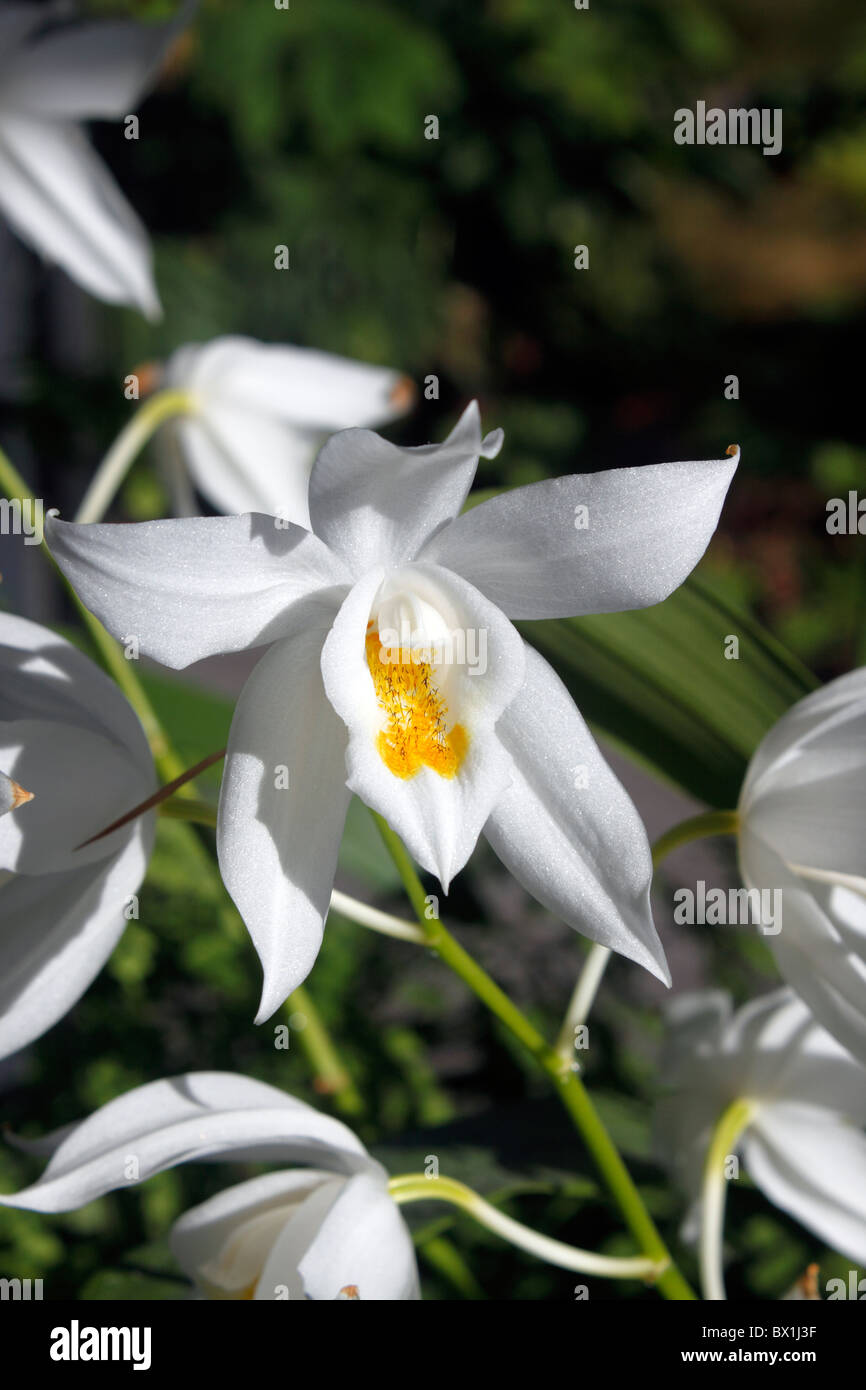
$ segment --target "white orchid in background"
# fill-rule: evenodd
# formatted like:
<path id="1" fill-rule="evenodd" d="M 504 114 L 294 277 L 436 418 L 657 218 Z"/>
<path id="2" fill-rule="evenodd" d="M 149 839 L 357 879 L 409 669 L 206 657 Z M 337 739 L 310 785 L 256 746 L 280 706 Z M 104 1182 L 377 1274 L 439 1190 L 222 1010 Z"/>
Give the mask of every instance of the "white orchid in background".
<path id="1" fill-rule="evenodd" d="M 116 686 L 86 657 L 48 629 L 8 614 L 0 614 L 0 765 L 29 791 L 33 799 L 0 819 L 0 1057 L 10 1055 L 46 1031 L 77 1001 L 110 955 L 126 926 L 126 908 L 143 879 L 153 838 L 153 815 L 148 815 L 85 848 L 75 848 L 152 793 L 156 781 L 147 742 L 137 718 Z"/>
<path id="2" fill-rule="evenodd" d="M 705 1288 L 709 1298 L 724 1298 L 721 1267 L 726 1160 L 741 1152 L 746 1173 L 771 1202 L 797 1219 L 831 1247 L 863 1264 L 866 1256 L 866 1070 L 825 1031 L 791 990 L 783 989 L 754 1001 L 733 1014 L 730 998 L 724 992 L 708 991 L 680 996 L 668 1008 L 669 1040 L 661 1071 L 672 1092 L 657 1108 L 656 1131 L 658 1149 L 692 1202 L 685 1234 L 693 1238 L 700 1234 Z"/>
<path id="3" fill-rule="evenodd" d="M 137 634 L 141 651 L 176 669 L 208 655 L 272 644 L 245 685 L 234 716 L 220 798 L 218 840 L 222 876 L 251 933 L 265 970 L 260 1022 L 306 977 L 319 951 L 346 810 L 352 792 L 387 819 L 420 864 L 447 886 L 467 860 L 482 830 L 503 862 L 539 901 L 582 932 L 668 978 L 649 903 L 652 859 L 637 811 L 603 759 L 563 684 L 508 621 L 636 608 L 661 601 L 689 574 L 707 546 L 739 458 L 673 463 L 555 479 L 523 487 L 461 514 L 480 456 L 493 457 L 502 445 L 501 431 L 482 439 L 477 405 L 472 404 L 444 444 L 403 450 L 359 428 L 337 434 L 323 447 L 312 469 L 309 499 L 312 532 L 263 515 L 86 526 L 48 519 L 46 533 L 54 555 L 87 606 L 116 634 Z"/>
<path id="4" fill-rule="evenodd" d="M 782 891 L 782 930 L 766 937 L 783 976 L 805 1000 L 821 1024 L 866 1064 L 866 669 L 859 669 L 834 681 L 795 704 L 769 732 L 751 759 L 738 807 L 740 871 L 748 888 Z"/>
<path id="5" fill-rule="evenodd" d="M 244 337 L 226 337 L 178 348 L 165 366 L 164 387 L 189 397 L 188 411 L 175 421 L 184 460 L 199 491 L 216 509 L 229 514 L 259 511 L 309 527 L 308 482 L 315 454 L 327 435 L 350 426 L 382 426 L 407 411 L 414 398 L 414 386 L 408 378 L 396 372 L 322 352 L 290 346 L 266 344 Z"/>
<path id="6" fill-rule="evenodd" d="M 203 1296 L 215 1299 L 412 1300 L 420 1297 L 414 1249 L 409 1231 L 387 1187 L 388 1175 L 346 1126 L 266 1084 L 229 1073 L 201 1072 L 153 1082 L 110 1102 L 86 1120 L 24 1148 L 52 1156 L 41 1179 L 20 1193 L 0 1197 L 0 1204 L 43 1212 L 65 1212 L 176 1165 L 193 1161 L 267 1162 L 313 1165 L 260 1176 L 231 1187 L 184 1214 L 173 1226 L 170 1242 L 173 1255 Z"/>
<path id="7" fill-rule="evenodd" d="M 0 13 L 0 210 L 21 238 L 48 261 L 59 265 L 88 292 L 111 303 L 132 304 L 152 319 L 162 312 L 154 283 L 148 235 L 87 139 L 81 123 L 90 120 L 120 120 L 134 113 L 170 45 L 195 9 L 195 0 L 188 0 L 172 23 L 156 25 L 123 20 L 64 23 L 65 6 L 7 3 Z"/>

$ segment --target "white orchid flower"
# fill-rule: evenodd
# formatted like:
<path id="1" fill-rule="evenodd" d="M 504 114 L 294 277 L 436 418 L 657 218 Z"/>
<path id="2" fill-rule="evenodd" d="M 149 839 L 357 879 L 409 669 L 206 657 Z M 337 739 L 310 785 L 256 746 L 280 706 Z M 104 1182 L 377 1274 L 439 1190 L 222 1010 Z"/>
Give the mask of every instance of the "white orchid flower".
<path id="1" fill-rule="evenodd" d="M 781 892 L 782 914 L 781 930 L 766 937 L 783 976 L 808 1004 L 815 1016 L 844 1046 L 866 1063 L 866 669 L 860 669 L 833 681 L 794 705 L 762 740 L 750 763 L 738 806 L 740 871 L 747 887 Z"/>
<path id="2" fill-rule="evenodd" d="M 310 480 L 311 532 L 263 515 L 111 525 L 75 525 L 48 518 L 47 537 L 57 560 L 87 606 L 115 633 L 137 635 L 143 652 L 176 669 L 211 654 L 271 644 L 240 696 L 231 731 L 219 808 L 218 841 L 222 876 L 250 931 L 265 970 L 260 1022 L 307 976 L 319 950 L 346 810 L 352 792 L 387 819 L 418 862 L 447 888 L 483 832 L 510 871 L 544 905 L 586 934 L 668 979 L 650 908 L 651 859 L 646 834 L 634 806 L 604 761 L 562 682 L 508 621 L 639 607 L 661 601 L 691 572 L 709 542 L 738 459 L 674 463 L 553 479 L 516 490 L 461 514 L 479 459 L 499 452 L 501 431 L 482 439 L 477 406 L 472 403 L 444 444 L 404 450 L 358 428 L 335 435 L 319 453 Z"/>
<path id="3" fill-rule="evenodd" d="M 135 112 L 169 45 L 196 6 L 186 2 L 177 20 L 159 25 L 119 21 L 49 23 L 63 16 L 59 6 L 14 3 L 4 5 L 0 18 L 0 210 L 19 236 L 48 261 L 57 264 L 89 293 L 110 303 L 134 305 L 150 318 L 160 317 L 161 309 L 154 281 L 148 235 L 88 140 L 81 123 L 90 120 L 120 120 Z"/>
<path id="4" fill-rule="evenodd" d="M 668 1008 L 669 1042 L 661 1071 L 674 1092 L 658 1106 L 656 1121 L 657 1148 L 692 1201 L 685 1235 L 701 1235 L 708 1297 L 724 1297 L 716 1267 L 721 1261 L 721 1215 L 724 1205 L 725 1161 L 740 1152 L 745 1170 L 767 1198 L 836 1250 L 862 1263 L 866 1256 L 866 1070 L 813 1018 L 806 1005 L 787 988 L 756 1000 L 733 1014 L 730 998 L 724 992 L 708 991 L 680 996 Z"/>
<path id="5" fill-rule="evenodd" d="M 0 1057 L 10 1055 L 46 1031 L 78 1000 L 111 954 L 127 922 L 126 911 L 143 878 L 153 838 L 152 814 L 81 849 L 75 848 L 152 793 L 156 781 L 147 742 L 136 716 L 116 686 L 86 657 L 61 638 L 35 623 L 0 613 L 0 765 L 32 794 L 32 801 L 0 819 Z"/>
<path id="6" fill-rule="evenodd" d="M 185 1162 L 202 1161 L 289 1163 L 313 1166 L 273 1172 L 231 1187 L 185 1213 L 174 1225 L 170 1241 L 172 1252 L 201 1295 L 216 1299 L 404 1300 L 420 1298 L 416 1261 L 410 1233 L 387 1187 L 387 1173 L 345 1125 L 269 1085 L 229 1073 L 200 1072 L 146 1084 L 109 1103 L 82 1122 L 24 1148 L 52 1156 L 40 1180 L 17 1194 L 0 1197 L 0 1205 L 56 1213 L 80 1207 L 108 1192 Z"/>
<path id="7" fill-rule="evenodd" d="M 225 337 L 179 348 L 165 365 L 164 388 L 188 397 L 188 411 L 174 422 L 186 464 L 199 492 L 220 511 L 230 514 L 258 511 L 309 526 L 308 481 L 316 452 L 329 434 L 353 426 L 382 426 L 406 411 L 414 398 L 414 384 L 399 373 L 327 353 L 290 346 L 266 344 L 245 337 Z"/>

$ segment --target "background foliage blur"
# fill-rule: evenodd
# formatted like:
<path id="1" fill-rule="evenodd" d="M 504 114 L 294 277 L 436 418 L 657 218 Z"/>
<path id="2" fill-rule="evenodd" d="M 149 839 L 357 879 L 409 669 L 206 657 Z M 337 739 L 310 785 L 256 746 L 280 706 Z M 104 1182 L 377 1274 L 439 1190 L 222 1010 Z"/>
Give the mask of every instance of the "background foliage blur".
<path id="1" fill-rule="evenodd" d="M 568 0 L 297 0 L 284 12 L 265 1 L 205 0 L 199 21 L 174 50 L 160 87 L 141 108 L 141 140 L 125 141 L 120 125 L 94 126 L 94 141 L 153 234 L 165 319 L 157 326 L 84 300 L 15 249 L 30 275 L 15 290 L 22 331 L 6 350 L 4 428 L 40 493 L 69 516 L 101 454 L 128 417 L 123 376 L 181 344 L 230 332 L 321 348 L 440 379 L 440 391 L 390 432 L 405 444 L 441 437 L 463 402 L 478 395 L 486 428 L 505 427 L 503 454 L 481 465 L 478 486 L 495 489 L 572 471 L 721 454 L 732 440 L 743 445 L 741 469 L 697 586 L 661 619 L 594 620 L 543 640 L 598 726 L 701 800 L 727 805 L 762 728 L 816 676 L 823 680 L 866 660 L 863 538 L 826 534 L 826 501 L 866 485 L 866 437 L 859 367 L 866 299 L 866 10 L 855 0 L 606 0 L 578 13 Z M 421 1167 L 426 1154 L 487 1193 L 513 1189 L 513 1211 L 561 1238 L 619 1253 L 630 1248 L 545 1087 L 432 958 L 332 919 L 311 985 L 369 1108 L 356 1123 L 393 1171 Z M 30 1134 L 79 1116 L 131 1085 L 190 1068 L 234 1068 L 310 1095 L 303 1050 L 275 1051 L 270 1026 L 252 1028 L 260 976 L 251 945 L 219 885 L 175 825 L 165 824 L 141 908 L 107 970 L 67 1020 L 5 1070 L 4 1118 Z M 0 1229 L 0 1272 L 47 1279 L 47 1297 L 180 1296 L 162 1236 L 177 1212 L 227 1183 L 224 1166 L 177 1171 L 63 1219 L 4 1214 Z M 581 942 L 544 914 L 481 852 L 453 889 L 446 908 L 470 948 L 552 1033 L 581 959 Z M 584 1071 L 666 1231 L 674 1237 L 679 1205 L 651 1160 L 648 1126 L 660 997 L 634 967 L 615 962 L 598 1005 Z M 423 1232 L 425 1296 L 572 1299 L 574 1279 L 509 1251 L 438 1209 Z M 731 1202 L 731 1296 L 777 1296 L 819 1252 L 814 1241 L 741 1184 Z M 709 105 L 783 108 L 783 152 L 770 159 L 755 148 L 675 146 L 673 111 L 702 99 Z M 776 981 L 761 943 L 733 934 L 688 944 L 687 983 L 722 982 L 743 999 Z M 189 762 L 222 745 L 231 702 L 160 678 L 152 689 Z M 354 807 L 343 860 L 343 884 L 403 910 L 362 808 Z M 720 638 L 734 627 L 729 605 L 760 620 L 804 666 L 764 643 L 752 664 L 724 666 Z M 140 520 L 166 511 L 156 470 L 138 465 L 113 515 Z M 86 10 L 163 16 L 171 4 L 91 0 Z M 17 609 L 48 620 L 69 616 L 25 585 Z M 27 1159 L 0 1155 L 0 1180 L 9 1188 L 35 1170 Z M 737 702 L 750 679 L 766 696 L 751 725 Z M 635 1286 L 593 1282 L 592 1297 L 652 1297 Z M 290 246 L 291 270 L 273 270 L 276 245 Z M 632 703 L 624 664 L 641 653 Z M 590 269 L 574 269 L 575 245 L 589 246 Z M 439 141 L 423 138 L 428 114 L 440 118 Z M 740 400 L 723 398 L 727 375 L 738 375 Z M 823 1256 L 822 1277 L 842 1263 Z"/>

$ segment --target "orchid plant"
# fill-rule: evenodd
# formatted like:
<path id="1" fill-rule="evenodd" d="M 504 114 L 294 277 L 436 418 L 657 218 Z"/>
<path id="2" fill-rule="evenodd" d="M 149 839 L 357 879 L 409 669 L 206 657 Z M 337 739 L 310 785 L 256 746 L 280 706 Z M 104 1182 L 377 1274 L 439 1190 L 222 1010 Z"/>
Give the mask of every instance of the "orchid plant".
<path id="1" fill-rule="evenodd" d="M 713 537 L 741 457 L 735 444 L 715 458 L 576 472 L 481 496 L 472 488 L 503 448 L 503 431 L 484 432 L 477 402 L 466 404 L 443 443 L 404 445 L 372 432 L 405 416 L 420 394 L 404 372 L 305 348 L 231 335 L 179 347 L 148 375 L 152 391 L 107 451 L 71 521 L 51 505 L 38 538 L 79 618 L 74 639 L 0 611 L 0 1058 L 13 1057 L 56 1026 L 97 978 L 138 910 L 158 827 L 173 826 L 195 850 L 195 873 L 245 926 L 262 966 L 257 1026 L 279 1017 L 302 1038 L 316 1104 L 251 1076 L 205 1068 L 122 1088 L 88 1117 L 38 1140 L 9 1136 L 12 1147 L 48 1166 L 0 1206 L 61 1214 L 190 1162 L 266 1163 L 270 1169 L 223 1188 L 170 1223 L 169 1246 L 191 1297 L 216 1300 L 417 1300 L 424 1289 L 408 1204 L 443 1201 L 531 1258 L 593 1278 L 646 1284 L 668 1299 L 725 1298 L 724 1196 L 740 1165 L 772 1205 L 845 1258 L 866 1262 L 866 803 L 866 686 L 862 669 L 774 706 L 749 746 L 737 808 L 715 804 L 650 842 L 641 814 L 582 715 L 568 648 L 583 619 L 600 626 L 619 613 L 663 627 L 663 603 L 684 590 Z M 397 1174 L 363 1129 L 363 1081 L 341 1063 L 339 1017 L 329 1030 L 315 1003 L 316 973 L 329 915 L 427 951 L 480 1002 L 555 1091 L 628 1234 L 613 1252 L 553 1239 L 437 1167 Z M 0 15 L 0 209 L 21 237 L 99 298 L 159 313 L 147 235 L 90 148 L 80 122 L 127 116 L 196 7 L 187 3 L 169 23 L 70 22 L 63 7 L 9 4 Z M 612 955 L 674 990 L 657 1075 L 656 1154 L 688 1204 L 682 1258 L 662 1233 L 585 1084 L 581 1057 L 590 1015 Z M 778 892 L 784 911 L 765 940 L 784 986 L 735 1009 L 722 991 L 681 992 L 651 900 L 661 862 L 693 839 L 734 836 L 745 901 Z M 485 840 L 522 898 L 587 942 L 557 1038 L 550 1037 L 444 923 L 443 903 Z M 246 671 L 225 749 L 202 746 L 192 767 L 155 706 L 177 695 L 144 661 L 175 671 L 228 655 Z M 351 806 L 367 811 L 412 909 L 408 918 L 335 886 Z M 131 523 L 104 520 L 128 471 L 153 434 L 177 447 L 164 457 L 177 514 Z M 0 453 L 4 519 L 37 502 L 10 460 Z M 445 1262 L 463 1291 L 476 1286 L 454 1250 Z M 233 969 L 245 975 L 243 932 L 232 939 Z M 753 715 L 749 691 L 731 699 L 744 722 Z M 202 775 L 222 762 L 218 800 Z M 353 1129 L 327 1110 L 359 1117 Z"/>

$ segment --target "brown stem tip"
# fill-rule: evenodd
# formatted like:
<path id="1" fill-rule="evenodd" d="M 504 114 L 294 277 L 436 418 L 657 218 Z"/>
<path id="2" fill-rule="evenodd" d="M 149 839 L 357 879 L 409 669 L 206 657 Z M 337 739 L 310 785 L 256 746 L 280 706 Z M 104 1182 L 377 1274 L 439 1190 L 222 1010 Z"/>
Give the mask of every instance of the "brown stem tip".
<path id="1" fill-rule="evenodd" d="M 15 809 L 19 806 L 33 800 L 34 794 L 26 790 L 13 780 L 10 785 L 10 789 L 12 793 L 12 804 L 11 809 Z"/>

